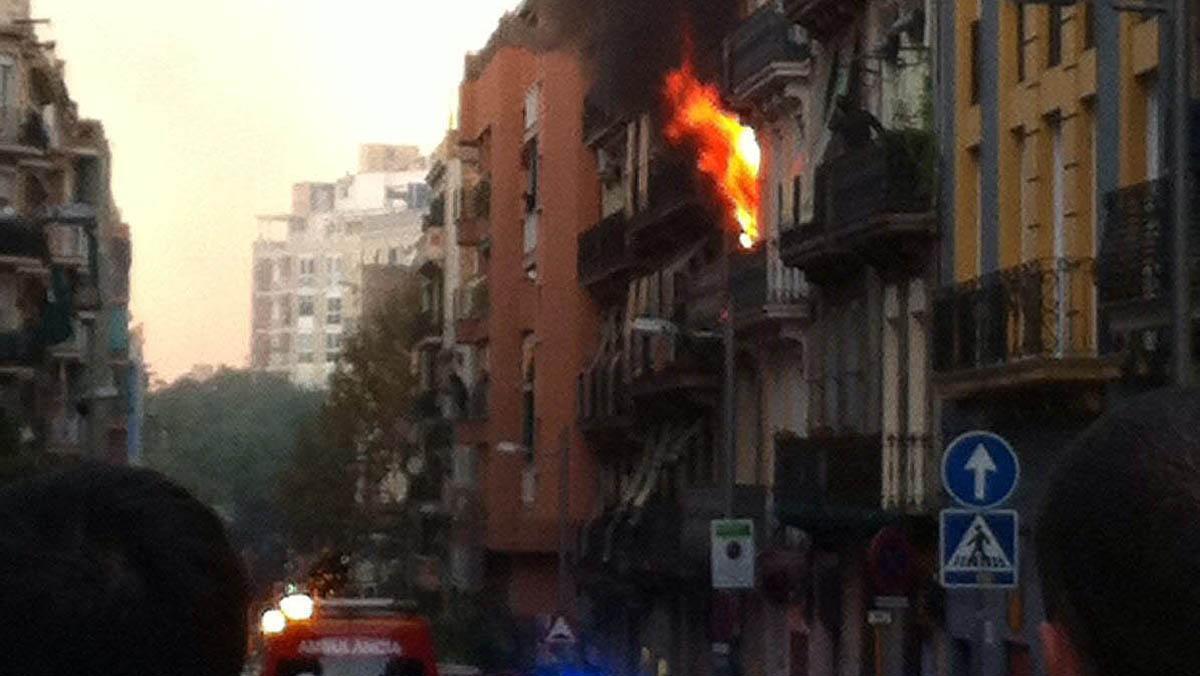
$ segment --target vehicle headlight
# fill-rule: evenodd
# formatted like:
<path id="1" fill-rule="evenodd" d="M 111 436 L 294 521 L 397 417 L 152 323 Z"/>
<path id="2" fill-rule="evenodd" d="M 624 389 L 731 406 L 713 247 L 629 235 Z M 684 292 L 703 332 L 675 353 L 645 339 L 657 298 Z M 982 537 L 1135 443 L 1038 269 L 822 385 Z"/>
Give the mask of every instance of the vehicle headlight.
<path id="1" fill-rule="evenodd" d="M 314 602 L 312 598 L 306 594 L 292 594 L 282 599 L 279 604 L 279 608 L 287 620 L 296 621 L 303 621 L 312 618 L 314 607 Z"/>
<path id="2" fill-rule="evenodd" d="M 260 621 L 260 629 L 264 635 L 269 635 L 282 633 L 286 627 L 287 619 L 282 611 L 275 609 L 269 609 L 264 612 Z"/>

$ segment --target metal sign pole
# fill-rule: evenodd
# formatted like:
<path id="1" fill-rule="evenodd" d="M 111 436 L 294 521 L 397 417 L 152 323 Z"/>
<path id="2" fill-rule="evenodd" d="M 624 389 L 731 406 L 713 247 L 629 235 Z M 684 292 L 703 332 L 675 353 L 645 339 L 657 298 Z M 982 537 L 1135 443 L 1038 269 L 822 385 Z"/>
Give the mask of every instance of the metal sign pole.
<path id="1" fill-rule="evenodd" d="M 1190 99 L 1189 0 L 1175 0 L 1173 20 L 1174 83 L 1173 94 L 1174 101 L 1173 132 L 1174 138 L 1172 208 L 1174 229 L 1173 246 L 1173 325 L 1174 379 L 1178 386 L 1187 386 L 1192 382 L 1193 370 L 1192 358 L 1191 285 L 1189 265 L 1190 245 L 1190 196 L 1189 153 Z"/>
<path id="2" fill-rule="evenodd" d="M 734 514 L 736 475 L 736 440 L 735 419 L 735 349 L 734 308 L 732 282 L 732 265 L 731 258 L 733 254 L 732 235 L 727 232 L 722 232 L 722 259 L 724 283 L 724 299 L 722 315 L 722 333 L 724 353 L 722 414 L 724 462 L 725 466 L 724 489 L 725 515 L 727 519 L 733 518 Z"/>

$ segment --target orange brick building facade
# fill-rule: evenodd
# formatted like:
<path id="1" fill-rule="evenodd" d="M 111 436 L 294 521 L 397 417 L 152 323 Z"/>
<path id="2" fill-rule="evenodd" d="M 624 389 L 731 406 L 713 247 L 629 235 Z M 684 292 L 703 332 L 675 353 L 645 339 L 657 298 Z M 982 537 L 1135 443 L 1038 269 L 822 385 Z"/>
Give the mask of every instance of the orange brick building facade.
<path id="1" fill-rule="evenodd" d="M 457 339 L 472 403 L 468 415 L 456 424 L 456 444 L 473 452 L 478 470 L 484 519 L 482 537 L 486 589 L 504 594 L 517 619 L 527 620 L 559 610 L 558 589 L 573 589 L 573 583 L 558 579 L 560 533 L 574 533 L 592 513 L 596 481 L 593 457 L 576 425 L 578 372 L 594 348 L 598 322 L 595 309 L 576 281 L 577 240 L 599 213 L 596 161 L 582 141 L 583 98 L 588 84 L 575 55 L 495 41 L 480 54 L 469 56 L 461 92 L 460 135 L 465 168 L 460 204 L 462 223 L 458 232 L 463 274 L 454 305 Z"/>

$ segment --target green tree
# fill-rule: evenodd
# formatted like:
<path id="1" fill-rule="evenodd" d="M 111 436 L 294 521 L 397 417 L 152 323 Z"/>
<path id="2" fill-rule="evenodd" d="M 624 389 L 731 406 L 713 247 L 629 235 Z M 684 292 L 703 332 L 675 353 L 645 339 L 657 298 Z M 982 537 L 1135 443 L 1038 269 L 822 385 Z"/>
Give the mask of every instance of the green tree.
<path id="1" fill-rule="evenodd" d="M 413 372 L 413 349 L 423 325 L 417 285 L 409 279 L 363 322 L 361 329 L 344 340 L 342 355 L 331 378 L 328 396 L 314 425 L 301 430 L 295 453 L 279 487 L 291 543 L 309 554 L 325 548 L 351 549 L 356 539 L 373 526 L 371 516 L 372 500 L 356 501 L 360 480 L 364 487 L 377 486 L 390 467 L 404 455 L 418 381 Z M 375 493 L 364 488 L 364 499 Z"/>
<path id="2" fill-rule="evenodd" d="M 205 381 L 185 379 L 149 396 L 146 403 L 148 430 L 144 451 L 147 464 L 176 479 L 229 518 L 255 517 L 250 507 L 271 494 L 281 472 L 292 456 L 298 428 L 319 410 L 322 394 L 299 389 L 280 375 L 228 369 L 224 369 Z"/>
<path id="3" fill-rule="evenodd" d="M 185 379 L 150 394 L 146 402 L 147 421 L 144 442 L 144 462 L 184 485 L 219 512 L 228 522 L 233 538 L 251 560 L 258 583 L 270 581 L 283 559 L 282 515 L 275 495 L 284 470 L 291 462 L 297 439 L 296 430 L 317 414 L 323 395 L 298 388 L 282 376 L 225 368 L 206 381 Z"/>

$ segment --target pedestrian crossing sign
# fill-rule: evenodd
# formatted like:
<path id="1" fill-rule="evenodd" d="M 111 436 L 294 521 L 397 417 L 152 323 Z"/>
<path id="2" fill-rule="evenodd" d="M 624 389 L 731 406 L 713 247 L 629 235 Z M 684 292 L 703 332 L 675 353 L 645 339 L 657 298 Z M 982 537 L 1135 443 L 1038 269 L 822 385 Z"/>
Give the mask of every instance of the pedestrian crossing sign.
<path id="1" fill-rule="evenodd" d="M 941 582 L 945 588 L 1011 588 L 1016 586 L 1018 578 L 1019 560 L 1018 516 L 1015 510 L 980 511 L 949 509 L 941 512 Z"/>

